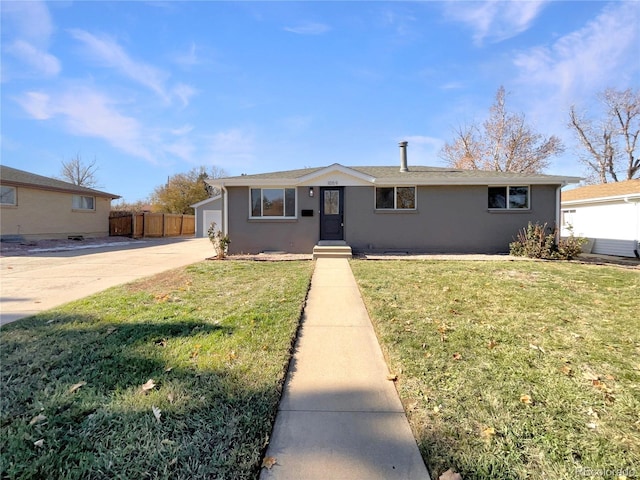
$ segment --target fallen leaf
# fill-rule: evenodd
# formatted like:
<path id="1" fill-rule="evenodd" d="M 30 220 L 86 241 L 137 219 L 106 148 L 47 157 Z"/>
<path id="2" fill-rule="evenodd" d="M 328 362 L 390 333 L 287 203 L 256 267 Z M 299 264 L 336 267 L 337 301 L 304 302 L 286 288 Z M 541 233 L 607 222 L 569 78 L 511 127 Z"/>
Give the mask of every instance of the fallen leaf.
<path id="1" fill-rule="evenodd" d="M 564 365 L 561 369 L 562 373 L 563 373 L 568 376 L 572 375 L 573 371 L 572 367 L 571 367 L 568 365 Z"/>
<path id="2" fill-rule="evenodd" d="M 450 469 L 445 472 L 439 477 L 439 480 L 463 480 L 461 475 L 453 470 L 454 469 Z"/>
<path id="3" fill-rule="evenodd" d="M 597 425 L 594 423 L 587 423 L 586 425 L 588 428 L 595 429 L 597 428 Z"/>
<path id="4" fill-rule="evenodd" d="M 592 370 L 588 369 L 586 369 L 586 370 L 582 372 L 582 376 L 586 379 L 591 381 L 598 380 L 599 380 L 600 376 L 596 374 Z"/>
<path id="5" fill-rule="evenodd" d="M 453 359 L 456 360 L 461 360 L 462 358 L 461 354 L 457 352 L 453 354 Z"/>
<path id="6" fill-rule="evenodd" d="M 167 399 L 168 399 L 170 403 L 174 403 L 175 398 L 173 393 L 171 392 L 167 394 Z"/>
<path id="7" fill-rule="evenodd" d="M 278 462 L 277 461 L 276 457 L 272 457 L 268 456 L 263 459 L 262 465 L 262 469 L 263 468 L 271 469 L 273 465 L 274 465 Z"/>
<path id="8" fill-rule="evenodd" d="M 520 402 L 521 402 L 525 404 L 532 404 L 532 400 L 530 396 L 525 394 L 520 396 Z"/>
<path id="9" fill-rule="evenodd" d="M 495 428 L 491 427 L 486 427 L 486 428 L 482 430 L 482 436 L 486 438 L 490 438 L 496 435 L 496 433 Z"/>
<path id="10" fill-rule="evenodd" d="M 146 383 L 141 386 L 142 391 L 145 392 L 149 391 L 155 388 L 157 386 L 156 385 L 153 379 L 149 379 Z"/>
<path id="11" fill-rule="evenodd" d="M 435 413 L 439 413 L 440 409 L 440 407 L 439 406 L 435 406 L 433 409 L 434 414 Z"/>
<path id="12" fill-rule="evenodd" d="M 588 414 L 586 415 L 592 416 L 597 419 L 598 418 L 598 414 L 591 408 L 593 407 L 589 407 L 586 413 Z"/>
<path id="13" fill-rule="evenodd" d="M 83 386 L 87 384 L 86 383 L 85 381 L 82 381 L 75 384 L 70 387 L 69 392 L 72 393 L 74 392 Z"/>
<path id="14" fill-rule="evenodd" d="M 41 414 L 39 414 L 31 419 L 29 425 L 33 425 L 37 423 L 40 423 L 46 420 L 47 418 L 45 415 Z"/>
<path id="15" fill-rule="evenodd" d="M 386 378 L 390 381 L 396 381 L 398 378 L 397 374 L 389 373 Z"/>
<path id="16" fill-rule="evenodd" d="M 166 367 L 164 371 L 167 372 L 167 373 L 172 371 L 173 367 L 169 366 L 167 367 Z"/>
<path id="17" fill-rule="evenodd" d="M 157 407 L 153 405 L 152 406 L 152 411 L 157 421 L 160 422 L 161 416 L 161 410 Z"/>
<path id="18" fill-rule="evenodd" d="M 450 291 L 450 287 L 448 286 L 444 286 L 442 290 L 444 292 L 446 292 Z"/>
<path id="19" fill-rule="evenodd" d="M 111 327 L 107 329 L 106 333 L 107 335 L 111 335 L 113 333 L 117 330 L 115 327 Z"/>
<path id="20" fill-rule="evenodd" d="M 495 347 L 499 344 L 496 341 L 492 340 L 488 343 L 487 347 L 490 349 L 496 348 Z"/>
<path id="21" fill-rule="evenodd" d="M 44 439 L 41 439 L 34 442 L 34 446 L 39 447 L 43 447 L 44 441 Z"/>

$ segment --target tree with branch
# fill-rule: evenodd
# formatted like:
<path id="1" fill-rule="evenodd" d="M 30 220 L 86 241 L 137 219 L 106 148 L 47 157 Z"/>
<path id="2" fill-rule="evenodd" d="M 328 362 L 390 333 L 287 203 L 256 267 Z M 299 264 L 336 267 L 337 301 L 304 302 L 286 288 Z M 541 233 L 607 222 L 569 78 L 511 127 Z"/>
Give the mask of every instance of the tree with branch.
<path id="1" fill-rule="evenodd" d="M 63 180 L 78 186 L 89 188 L 95 188 L 98 184 L 96 173 L 98 168 L 96 159 L 86 164 L 81 158 L 80 154 L 77 154 L 76 157 L 69 160 L 61 162 L 60 178 Z"/>
<path id="2" fill-rule="evenodd" d="M 452 168 L 527 173 L 540 173 L 548 166 L 550 157 L 562 153 L 564 148 L 560 139 L 555 136 L 546 137 L 536 132 L 526 123 L 524 113 L 510 113 L 506 107 L 506 93 L 504 87 L 500 86 L 496 93 L 495 102 L 490 109 L 489 116 L 482 125 L 472 124 L 459 127 L 454 131 L 454 140 L 450 143 L 446 143 L 439 154 Z"/>
<path id="3" fill-rule="evenodd" d="M 208 172 L 204 165 L 185 173 L 181 173 L 170 176 L 166 184 L 156 187 L 150 197 L 150 201 L 155 212 L 180 214 L 193 214 L 194 210 L 190 205 L 194 204 L 217 194 L 205 181 L 208 178 L 219 178 L 227 175 L 224 170 L 213 166 Z"/>
<path id="4" fill-rule="evenodd" d="M 598 95 L 605 108 L 604 118 L 597 122 L 583 113 L 578 113 L 575 106 L 570 107 L 570 119 L 569 126 L 574 132 L 579 142 L 582 152 L 580 159 L 587 167 L 590 174 L 588 178 L 591 183 L 605 183 L 631 179 L 640 177 L 640 158 L 637 153 L 637 143 L 640 132 L 640 90 L 633 91 L 632 89 L 620 90 L 609 88 Z"/>

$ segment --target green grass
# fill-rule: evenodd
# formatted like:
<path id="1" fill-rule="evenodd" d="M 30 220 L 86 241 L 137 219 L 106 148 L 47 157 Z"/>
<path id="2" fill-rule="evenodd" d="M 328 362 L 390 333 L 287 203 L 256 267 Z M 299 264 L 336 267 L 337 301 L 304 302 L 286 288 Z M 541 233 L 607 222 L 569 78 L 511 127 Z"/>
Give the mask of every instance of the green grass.
<path id="1" fill-rule="evenodd" d="M 352 267 L 391 369 L 399 375 L 397 386 L 422 454 L 434 479 L 451 467 L 461 473 L 464 479 L 554 479 L 640 477 L 640 272 L 613 267 L 554 262 L 382 261 L 352 261 Z"/>
<path id="2" fill-rule="evenodd" d="M 5 478 L 113 478 L 232 479 L 257 478 L 261 456 L 273 424 L 286 369 L 313 268 L 312 262 L 203 262 L 110 290 L 3 327 L 0 331 L 0 377 L 2 392 L 0 403 L 0 477 Z M 140 387 L 152 378 L 157 386 L 145 394 Z M 162 411 L 158 422 L 152 410 L 154 406 Z M 87 382 L 72 392 L 78 382 Z"/>

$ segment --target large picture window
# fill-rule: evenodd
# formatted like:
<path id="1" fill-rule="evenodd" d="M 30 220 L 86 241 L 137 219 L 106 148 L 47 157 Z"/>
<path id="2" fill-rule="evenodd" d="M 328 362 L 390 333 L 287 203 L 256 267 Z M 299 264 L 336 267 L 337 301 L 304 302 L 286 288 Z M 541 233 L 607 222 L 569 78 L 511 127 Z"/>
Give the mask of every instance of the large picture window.
<path id="1" fill-rule="evenodd" d="M 95 210 L 95 198 L 91 196 L 74 195 L 72 201 L 72 209 L 77 210 Z"/>
<path id="2" fill-rule="evenodd" d="M 501 186 L 499 187 L 488 187 L 488 208 L 493 209 L 530 209 L 529 192 L 529 186 Z"/>
<path id="3" fill-rule="evenodd" d="M 376 187 L 375 209 L 403 210 L 416 208 L 416 187 Z"/>
<path id="4" fill-rule="evenodd" d="M 16 188 L 11 186 L 0 186 L 0 205 L 11 205 L 15 206 L 17 204 L 16 199 Z"/>
<path id="5" fill-rule="evenodd" d="M 251 188 L 251 217 L 267 217 L 271 218 L 286 217 L 295 217 L 296 211 L 296 188 Z"/>

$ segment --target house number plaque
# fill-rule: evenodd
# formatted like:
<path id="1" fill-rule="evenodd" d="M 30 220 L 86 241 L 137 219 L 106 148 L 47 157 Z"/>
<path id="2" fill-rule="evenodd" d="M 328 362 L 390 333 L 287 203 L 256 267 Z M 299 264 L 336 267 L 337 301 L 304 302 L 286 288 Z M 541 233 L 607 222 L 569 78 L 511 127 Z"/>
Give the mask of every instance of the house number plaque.
<path id="1" fill-rule="evenodd" d="M 332 186 L 336 186 L 340 183 L 336 180 L 328 180 L 327 183 L 327 185 Z"/>

